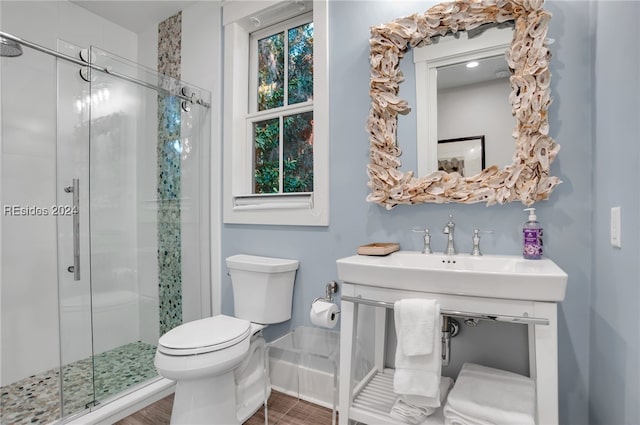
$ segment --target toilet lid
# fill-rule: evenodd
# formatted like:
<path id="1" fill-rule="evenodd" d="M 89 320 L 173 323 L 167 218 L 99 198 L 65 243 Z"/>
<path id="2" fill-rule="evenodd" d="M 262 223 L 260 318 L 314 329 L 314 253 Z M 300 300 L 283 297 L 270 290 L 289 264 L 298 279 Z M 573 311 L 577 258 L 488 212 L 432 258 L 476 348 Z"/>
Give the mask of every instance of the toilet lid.
<path id="1" fill-rule="evenodd" d="M 159 340 L 159 350 L 163 353 L 175 355 L 189 355 L 215 351 L 223 349 L 236 344 L 242 341 L 251 335 L 251 322 L 241 319 L 224 315 L 218 315 L 216 316 L 185 323 L 173 329 L 162 336 Z"/>

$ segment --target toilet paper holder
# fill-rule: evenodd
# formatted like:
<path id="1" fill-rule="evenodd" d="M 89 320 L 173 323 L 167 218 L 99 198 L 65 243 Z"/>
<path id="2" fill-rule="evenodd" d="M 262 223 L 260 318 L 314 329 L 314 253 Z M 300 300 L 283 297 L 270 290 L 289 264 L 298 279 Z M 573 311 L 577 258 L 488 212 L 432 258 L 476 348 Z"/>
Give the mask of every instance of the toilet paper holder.
<path id="1" fill-rule="evenodd" d="M 333 302 L 333 294 L 337 293 L 339 288 L 339 287 L 338 283 L 334 281 L 329 281 L 325 286 L 325 297 L 319 297 L 315 298 L 312 302 L 312 304 L 319 300 L 325 300 L 331 302 Z"/>

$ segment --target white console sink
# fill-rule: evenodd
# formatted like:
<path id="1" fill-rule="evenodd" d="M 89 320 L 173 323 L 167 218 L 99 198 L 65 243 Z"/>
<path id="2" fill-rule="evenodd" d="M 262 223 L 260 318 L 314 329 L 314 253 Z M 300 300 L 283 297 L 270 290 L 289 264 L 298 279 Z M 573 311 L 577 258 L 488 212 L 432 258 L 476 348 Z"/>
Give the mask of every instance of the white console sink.
<path id="1" fill-rule="evenodd" d="M 339 279 L 345 282 L 386 288 L 445 294 L 520 300 L 547 301 L 562 301 L 566 295 L 567 274 L 550 259 L 526 260 L 519 256 L 496 255 L 472 256 L 465 253 L 452 256 L 437 254 L 426 255 L 416 251 L 399 251 L 385 256 L 369 256 L 357 255 L 337 260 L 337 270 Z"/>

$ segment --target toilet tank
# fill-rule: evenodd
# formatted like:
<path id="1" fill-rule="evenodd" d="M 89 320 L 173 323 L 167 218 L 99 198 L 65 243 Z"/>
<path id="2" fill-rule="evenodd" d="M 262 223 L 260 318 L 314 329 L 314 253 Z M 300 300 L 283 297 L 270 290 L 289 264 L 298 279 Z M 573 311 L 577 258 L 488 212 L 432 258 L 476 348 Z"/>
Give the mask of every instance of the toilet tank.
<path id="1" fill-rule="evenodd" d="M 279 323 L 290 319 L 292 311 L 292 298 L 295 275 L 299 262 L 295 260 L 256 256 L 240 254 L 226 258 L 226 263 L 230 273 L 232 284 L 234 300 L 234 316 L 253 322 L 265 324 Z"/>

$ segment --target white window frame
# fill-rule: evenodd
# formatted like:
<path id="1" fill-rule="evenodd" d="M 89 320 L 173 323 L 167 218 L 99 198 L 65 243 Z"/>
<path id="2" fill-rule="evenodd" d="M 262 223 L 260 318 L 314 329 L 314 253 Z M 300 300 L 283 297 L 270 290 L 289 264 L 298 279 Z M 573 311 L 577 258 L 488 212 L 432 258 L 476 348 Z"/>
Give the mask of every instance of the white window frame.
<path id="1" fill-rule="evenodd" d="M 253 1 L 231 0 L 223 3 L 223 22 L 225 34 L 224 59 L 224 121 L 223 144 L 224 149 L 223 196 L 224 223 L 251 224 L 328 226 L 329 222 L 329 154 L 328 67 L 328 0 L 300 1 Z M 313 101 L 314 121 L 314 144 L 313 148 L 314 180 L 312 193 L 253 194 L 253 148 L 251 119 L 255 117 L 256 107 L 249 102 L 255 101 L 255 95 L 250 92 L 250 40 L 252 32 L 309 12 L 313 9 L 314 37 L 314 97 Z M 291 111 L 309 103 L 293 104 Z"/>

